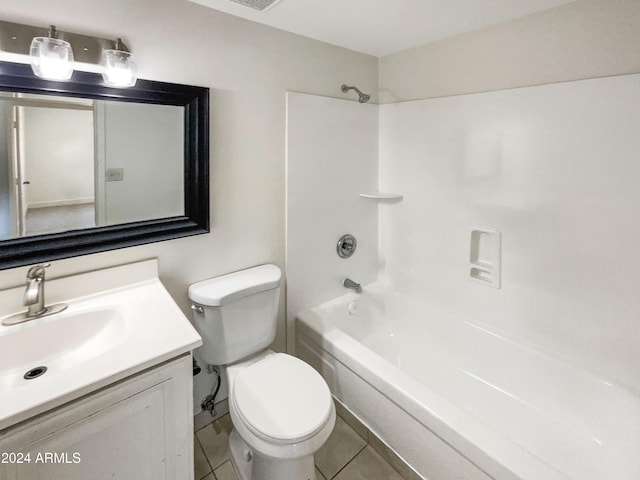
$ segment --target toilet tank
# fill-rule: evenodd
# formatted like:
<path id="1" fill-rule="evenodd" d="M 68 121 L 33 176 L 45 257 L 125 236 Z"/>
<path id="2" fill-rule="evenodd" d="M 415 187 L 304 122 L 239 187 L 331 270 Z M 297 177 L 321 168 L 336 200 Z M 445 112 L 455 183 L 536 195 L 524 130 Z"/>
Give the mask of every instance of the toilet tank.
<path id="1" fill-rule="evenodd" d="M 225 365 L 233 363 L 268 348 L 275 338 L 280 289 L 281 270 L 274 265 L 262 265 L 196 283 L 189 287 L 188 294 L 194 306 L 193 313 L 194 325 L 204 340 L 199 352 L 204 361 L 212 365 Z"/>

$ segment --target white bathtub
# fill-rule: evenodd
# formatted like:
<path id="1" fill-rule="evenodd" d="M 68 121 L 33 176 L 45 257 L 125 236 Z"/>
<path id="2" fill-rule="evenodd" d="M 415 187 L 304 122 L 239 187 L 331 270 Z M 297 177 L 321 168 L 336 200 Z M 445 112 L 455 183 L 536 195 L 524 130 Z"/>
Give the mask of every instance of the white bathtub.
<path id="1" fill-rule="evenodd" d="M 319 370 L 327 381 L 334 395 L 424 477 L 430 480 L 478 479 L 573 480 L 640 480 L 640 397 L 628 390 L 530 347 L 513 342 L 460 318 L 443 308 L 392 292 L 378 284 L 371 284 L 361 296 L 351 293 L 298 315 L 295 353 Z M 348 305 L 357 301 L 357 312 L 349 314 Z"/>

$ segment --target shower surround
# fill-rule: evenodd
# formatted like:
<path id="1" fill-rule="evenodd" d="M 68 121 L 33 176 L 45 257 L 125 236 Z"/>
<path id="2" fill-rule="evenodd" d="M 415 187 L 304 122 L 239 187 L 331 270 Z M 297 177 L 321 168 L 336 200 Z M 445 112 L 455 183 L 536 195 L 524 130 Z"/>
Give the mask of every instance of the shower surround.
<path id="1" fill-rule="evenodd" d="M 640 425 L 640 329 L 636 328 L 639 314 L 640 220 L 635 208 L 640 202 L 638 151 L 640 147 L 640 75 L 628 75 L 379 106 L 378 158 L 358 166 L 378 182 L 371 188 L 405 195 L 401 202 L 388 203 L 357 197 L 364 186 L 339 184 L 345 203 L 340 218 L 333 221 L 335 206 L 324 201 L 333 184 L 315 170 L 303 191 L 291 184 L 298 179 L 289 176 L 287 208 L 304 208 L 306 217 L 288 215 L 287 250 L 303 248 L 296 230 L 320 241 L 306 245 L 305 254 L 287 258 L 289 328 L 299 316 L 298 346 L 307 342 L 298 355 L 310 357 L 334 387 L 334 394 L 423 475 L 438 479 L 454 474 L 467 478 L 556 478 L 537 474 L 533 464 L 508 462 L 509 452 L 532 456 L 563 479 L 595 478 L 613 464 L 619 479 L 640 477 L 640 466 L 629 453 L 640 440 L 640 433 L 625 425 Z M 502 282 L 499 290 L 469 280 L 471 226 L 481 226 L 501 233 Z M 349 219 L 378 225 L 378 235 L 358 237 L 359 244 L 380 242 L 375 253 L 369 250 L 354 255 L 367 269 L 339 260 L 330 239 L 347 232 Z M 337 172 L 349 159 L 338 154 L 350 137 L 335 138 L 318 126 L 343 122 L 344 113 L 307 110 L 318 143 L 331 151 L 323 165 L 327 172 Z M 400 441 L 401 434 L 380 416 L 396 408 L 414 425 L 399 423 L 405 431 L 424 429 L 423 454 Z M 336 309 L 350 310 L 341 298 L 340 275 L 364 284 L 363 311 L 335 314 Z M 454 468 L 444 474 L 429 470 L 421 460 L 440 453 L 441 464 Z M 499 437 L 484 442 L 472 433 L 474 421 L 482 423 Z M 287 163 L 302 172 L 308 158 L 289 154 Z M 370 397 L 357 401 L 360 381 L 371 386 Z M 426 439 L 433 434 L 454 450 L 445 452 Z M 509 422 L 509 414 L 517 409 L 521 428 Z M 402 298 L 418 308 L 409 309 L 396 307 Z M 413 350 L 428 356 L 411 364 Z M 484 404 L 484 388 L 496 402 Z M 462 370 L 473 373 L 462 381 L 456 377 Z M 417 379 L 414 372 L 423 364 L 426 373 Z M 414 409 L 435 415 L 435 423 Z M 364 209 L 374 204 L 375 219 Z M 466 468 L 478 468 L 481 473 L 467 474 Z M 534 429 L 538 437 L 519 434 Z M 353 108 L 363 107 L 354 102 L 341 102 Z M 296 124 L 295 131 L 305 131 L 305 124 Z M 372 404 L 389 407 L 371 411 Z M 564 432 L 576 441 L 562 440 Z M 418 390 L 406 385 L 409 377 Z M 378 266 L 372 278 L 371 264 Z M 416 349 L 404 343 L 408 337 Z"/>
<path id="2" fill-rule="evenodd" d="M 510 337 L 537 347 L 640 391 L 640 276 L 640 217 L 636 208 L 640 203 L 640 134 L 640 74 L 612 77 L 380 106 L 380 137 L 379 188 L 405 194 L 403 203 L 380 206 L 380 251 L 385 263 L 380 275 L 405 293 L 435 301 Z M 496 290 L 469 281 L 469 228 L 475 224 L 494 229 L 502 233 L 502 289 Z"/>

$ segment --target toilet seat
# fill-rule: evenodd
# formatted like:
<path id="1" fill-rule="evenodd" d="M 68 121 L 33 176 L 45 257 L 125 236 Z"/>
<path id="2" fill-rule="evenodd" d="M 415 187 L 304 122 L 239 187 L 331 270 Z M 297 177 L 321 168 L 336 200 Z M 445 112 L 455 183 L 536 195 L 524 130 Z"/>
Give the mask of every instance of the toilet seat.
<path id="1" fill-rule="evenodd" d="M 246 367 L 238 372 L 233 385 L 231 399 L 242 423 L 255 435 L 269 442 L 291 444 L 310 438 L 321 430 L 330 418 L 333 405 L 330 392 L 325 381 L 314 369 L 304 362 L 288 354 L 276 353 Z"/>

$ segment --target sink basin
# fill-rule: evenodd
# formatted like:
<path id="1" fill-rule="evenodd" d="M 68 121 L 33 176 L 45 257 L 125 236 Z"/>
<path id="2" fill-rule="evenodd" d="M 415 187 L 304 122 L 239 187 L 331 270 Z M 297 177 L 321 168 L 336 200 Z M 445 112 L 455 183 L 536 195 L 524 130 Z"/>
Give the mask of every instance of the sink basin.
<path id="1" fill-rule="evenodd" d="M 45 366 L 49 375 L 53 374 L 99 355 L 115 347 L 125 339 L 126 325 L 123 311 L 116 306 L 103 308 L 80 308 L 74 307 L 56 315 L 33 320 L 7 328 L 0 336 L 0 394 L 35 380 L 26 380 L 23 375 L 32 368 Z"/>
<path id="2" fill-rule="evenodd" d="M 46 281 L 46 304 L 67 303 L 69 308 L 61 312 L 15 325 L 0 325 L 0 432 L 10 426 L 161 363 L 185 354 L 202 344 L 201 338 L 159 280 L 156 259 L 120 266 Z M 0 319 L 24 310 L 22 303 L 24 285 L 8 290 L 0 291 Z M 25 373 L 36 368 L 34 378 L 25 379 Z"/>

